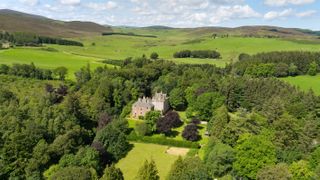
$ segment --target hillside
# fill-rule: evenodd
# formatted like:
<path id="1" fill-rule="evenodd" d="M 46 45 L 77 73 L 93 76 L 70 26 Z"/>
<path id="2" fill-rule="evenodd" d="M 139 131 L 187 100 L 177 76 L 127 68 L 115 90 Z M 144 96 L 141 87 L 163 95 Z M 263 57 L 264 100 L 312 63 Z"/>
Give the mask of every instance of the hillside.
<path id="1" fill-rule="evenodd" d="M 307 30 L 295 28 L 287 28 L 271 26 L 245 26 L 232 28 L 224 27 L 209 27 L 187 28 L 174 28 L 159 26 L 152 26 L 148 27 L 140 28 L 146 31 L 157 31 L 162 30 L 173 31 L 177 31 L 185 33 L 190 36 L 208 36 L 215 34 L 219 36 L 222 35 L 240 36 L 253 37 L 270 37 L 300 39 L 318 39 L 319 33 L 316 31 Z"/>
<path id="2" fill-rule="evenodd" d="M 34 33 L 38 35 L 57 37 L 62 37 L 66 38 L 86 36 L 98 35 L 103 32 L 107 32 L 112 31 L 110 27 L 103 26 L 92 22 L 87 22 L 73 21 L 69 22 L 59 21 L 40 16 L 23 13 L 6 9 L 2 9 L 0 12 L 0 30 L 4 30 L 10 32 L 25 32 Z"/>

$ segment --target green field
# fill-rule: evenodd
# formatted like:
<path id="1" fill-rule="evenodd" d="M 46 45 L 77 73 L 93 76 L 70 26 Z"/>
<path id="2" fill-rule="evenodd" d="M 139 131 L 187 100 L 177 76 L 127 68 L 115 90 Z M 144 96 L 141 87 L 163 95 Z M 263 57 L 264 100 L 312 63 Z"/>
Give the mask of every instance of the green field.
<path id="1" fill-rule="evenodd" d="M 168 146 L 164 146 L 152 144 L 150 144 L 134 143 L 134 147 L 127 155 L 127 156 L 119 161 L 116 166 L 120 168 L 123 172 L 124 174 L 124 178 L 127 180 L 131 180 L 135 178 L 137 174 L 139 169 L 143 164 L 145 160 L 148 160 L 153 159 L 155 162 L 160 175 L 161 179 L 165 179 L 165 178 L 170 170 L 171 166 L 178 157 L 179 156 L 175 156 L 167 154 L 165 152 L 168 148 Z"/>
<path id="2" fill-rule="evenodd" d="M 81 67 L 86 66 L 88 62 L 93 69 L 99 66 L 103 66 L 106 64 L 101 63 L 101 59 L 90 57 L 86 57 L 75 55 L 60 51 L 56 52 L 52 52 L 44 50 L 41 48 L 17 48 L 15 49 L 4 50 L 0 51 L 0 64 L 8 64 L 10 65 L 14 63 L 24 63 L 29 64 L 32 62 L 37 66 L 42 68 L 53 69 L 56 67 L 63 66 L 68 68 L 69 72 L 69 78 L 73 78 L 74 72 L 78 71 Z"/>
<path id="3" fill-rule="evenodd" d="M 128 57 L 139 57 L 144 54 L 148 56 L 153 52 L 157 52 L 161 58 L 173 61 L 177 63 L 200 64 L 214 64 L 221 67 L 225 66 L 225 64 L 237 61 L 239 54 L 242 53 L 254 54 L 259 52 L 278 51 L 292 50 L 311 51 L 316 51 L 320 50 L 319 42 L 311 41 L 303 41 L 268 38 L 256 38 L 234 37 L 213 39 L 209 33 L 192 33 L 188 31 L 180 29 L 165 30 L 143 29 L 116 29 L 116 31 L 131 32 L 137 34 L 156 35 L 157 38 L 140 37 L 116 35 L 108 36 L 97 36 L 76 38 L 72 39 L 83 43 L 85 47 L 72 46 L 44 45 L 58 50 L 58 52 L 51 52 L 43 50 L 43 48 L 19 48 L 0 51 L 0 63 L 12 64 L 13 63 L 27 63 L 34 62 L 37 66 L 47 68 L 53 68 L 59 66 L 66 66 L 69 70 L 69 77 L 73 78 L 73 73 L 89 62 L 93 68 L 104 65 L 100 62 L 105 59 L 122 60 Z M 222 59 L 195 59 L 191 58 L 185 59 L 176 59 L 172 57 L 174 53 L 183 49 L 198 50 L 216 50 L 221 53 Z"/>
<path id="4" fill-rule="evenodd" d="M 308 91 L 311 89 L 313 90 L 316 95 L 320 95 L 320 75 L 315 76 L 311 76 L 306 75 L 304 76 L 291 77 L 283 78 L 281 79 L 291 84 L 300 88 L 301 90 Z"/>

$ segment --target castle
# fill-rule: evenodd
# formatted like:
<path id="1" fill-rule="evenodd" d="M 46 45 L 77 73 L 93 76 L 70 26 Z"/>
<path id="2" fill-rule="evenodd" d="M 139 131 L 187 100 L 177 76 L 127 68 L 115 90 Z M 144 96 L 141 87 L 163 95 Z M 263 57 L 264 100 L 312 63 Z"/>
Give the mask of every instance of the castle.
<path id="1" fill-rule="evenodd" d="M 163 114 L 167 112 L 169 109 L 169 105 L 167 95 L 161 92 L 162 93 L 157 93 L 151 98 L 146 97 L 140 98 L 139 98 L 137 102 L 135 102 L 132 106 L 132 116 L 133 118 L 137 118 L 141 116 L 145 116 L 146 113 L 153 110 L 157 111 L 161 111 Z"/>

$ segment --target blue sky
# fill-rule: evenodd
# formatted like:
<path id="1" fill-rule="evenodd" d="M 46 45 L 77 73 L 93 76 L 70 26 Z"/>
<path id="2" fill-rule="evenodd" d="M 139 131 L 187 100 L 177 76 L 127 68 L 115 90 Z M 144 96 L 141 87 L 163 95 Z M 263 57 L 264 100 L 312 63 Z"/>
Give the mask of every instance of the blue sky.
<path id="1" fill-rule="evenodd" d="M 291 27 L 306 28 L 316 30 L 320 30 L 320 0 L 0 0 L 0 9 L 11 9 L 45 16 L 51 18 L 61 20 L 74 20 L 91 21 L 103 24 L 116 25 L 139 26 L 161 25 L 177 27 L 221 26 L 234 27 L 248 25 L 272 25 L 286 27 Z"/>

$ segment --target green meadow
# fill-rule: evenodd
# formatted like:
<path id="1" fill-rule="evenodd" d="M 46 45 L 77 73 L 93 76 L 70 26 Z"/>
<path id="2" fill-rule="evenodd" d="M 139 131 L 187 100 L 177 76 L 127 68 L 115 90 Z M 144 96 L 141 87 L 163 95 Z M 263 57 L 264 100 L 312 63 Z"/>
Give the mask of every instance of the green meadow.
<path id="1" fill-rule="evenodd" d="M 237 61 L 239 54 L 243 53 L 254 54 L 259 52 L 278 51 L 292 50 L 309 51 L 316 51 L 320 49 L 319 44 L 313 41 L 303 41 L 268 38 L 256 38 L 234 37 L 213 39 L 209 33 L 198 33 L 180 29 L 162 29 L 158 30 L 152 29 L 128 29 L 116 29 L 116 31 L 123 32 L 132 32 L 136 34 L 149 35 L 156 35 L 156 38 L 118 35 L 106 36 L 98 36 L 75 38 L 71 39 L 84 43 L 84 47 L 73 46 L 45 45 L 45 46 L 58 50 L 58 52 L 51 52 L 43 50 L 45 48 L 18 48 L 0 51 L 0 62 L 8 64 L 17 63 L 29 63 L 34 62 L 37 66 L 45 68 L 52 68 L 60 66 L 66 66 L 69 70 L 69 78 L 73 78 L 73 73 L 88 63 L 94 68 L 105 64 L 100 62 L 105 59 L 122 60 L 128 57 L 139 57 L 144 54 L 148 56 L 153 52 L 157 52 L 161 58 L 173 61 L 177 63 L 200 64 L 213 64 L 222 67 L 229 63 Z M 200 59 L 190 58 L 176 59 L 172 57 L 175 52 L 186 49 L 195 50 L 216 50 L 221 53 L 221 59 Z"/>
<path id="2" fill-rule="evenodd" d="M 134 146 L 132 150 L 128 153 L 126 157 L 120 160 L 116 165 L 117 167 L 121 169 L 124 174 L 124 178 L 127 180 L 131 180 L 135 179 L 140 167 L 142 166 L 145 160 L 151 161 L 149 160 L 153 159 L 155 162 L 161 179 L 165 179 L 165 178 L 170 170 L 171 165 L 173 164 L 178 157 L 179 156 L 170 155 L 165 153 L 166 151 L 169 147 L 167 146 L 158 145 L 152 144 L 134 143 L 133 146 Z"/>
<path id="3" fill-rule="evenodd" d="M 291 77 L 283 78 L 281 79 L 291 84 L 300 88 L 301 90 L 308 91 L 311 89 L 313 90 L 316 95 L 320 95 L 320 75 L 315 76 L 311 76 L 306 75 L 304 76 Z"/>
<path id="4" fill-rule="evenodd" d="M 93 69 L 99 66 L 102 66 L 106 64 L 101 63 L 101 59 L 90 57 L 86 57 L 75 55 L 65 52 L 60 51 L 54 52 L 43 50 L 43 48 L 14 48 L 16 49 L 2 50 L 0 52 L 0 64 L 8 64 L 10 65 L 14 63 L 21 63 L 29 64 L 32 62 L 37 66 L 42 68 L 53 69 L 57 67 L 62 66 L 68 68 L 69 73 L 69 78 L 74 78 L 73 74 L 77 71 L 82 67 L 87 65 L 89 63 Z"/>

